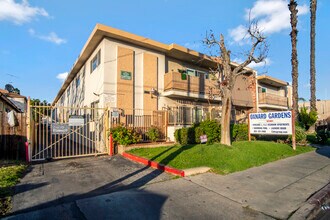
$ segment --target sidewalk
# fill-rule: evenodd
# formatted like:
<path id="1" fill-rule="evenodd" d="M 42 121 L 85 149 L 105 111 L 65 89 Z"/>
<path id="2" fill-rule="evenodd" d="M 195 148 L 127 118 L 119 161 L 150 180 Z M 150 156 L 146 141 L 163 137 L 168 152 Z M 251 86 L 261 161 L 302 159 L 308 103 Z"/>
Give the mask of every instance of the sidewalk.
<path id="1" fill-rule="evenodd" d="M 318 149 L 315 152 L 311 152 L 271 163 L 263 166 L 254 168 L 244 171 L 225 176 L 219 176 L 210 173 L 196 176 L 189 178 L 192 182 L 218 193 L 223 196 L 239 203 L 244 207 L 250 208 L 257 211 L 276 218 L 285 219 L 289 217 L 306 202 L 309 197 L 322 188 L 330 182 L 330 147 Z"/>
<path id="2" fill-rule="evenodd" d="M 307 199 L 330 182 L 330 146 L 316 151 L 274 162 L 263 166 L 224 176 L 208 173 L 190 177 L 149 184 L 136 188 L 78 200 L 53 207 L 9 217 L 6 219 L 64 219 L 78 218 L 83 219 L 176 219 L 180 218 L 197 219 L 274 219 L 287 219 L 306 203 Z"/>

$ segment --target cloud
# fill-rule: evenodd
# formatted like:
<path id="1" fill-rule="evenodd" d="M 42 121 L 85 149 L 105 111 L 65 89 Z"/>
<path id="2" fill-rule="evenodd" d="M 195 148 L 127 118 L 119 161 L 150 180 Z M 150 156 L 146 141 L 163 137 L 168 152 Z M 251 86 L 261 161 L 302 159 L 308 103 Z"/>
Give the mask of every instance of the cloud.
<path id="1" fill-rule="evenodd" d="M 271 59 L 270 58 L 266 58 L 263 62 L 257 63 L 252 62 L 252 63 L 247 66 L 254 69 L 256 68 L 260 68 L 271 65 L 273 63 Z M 232 61 L 237 63 L 239 64 L 244 62 L 243 60 L 239 58 L 236 58 Z"/>
<path id="2" fill-rule="evenodd" d="M 305 88 L 310 88 L 311 87 L 310 83 L 307 83 L 302 86 Z"/>
<path id="3" fill-rule="evenodd" d="M 29 5 L 28 0 L 22 0 L 22 2 L 18 3 L 17 4 L 15 0 L 0 0 L 0 21 L 5 20 L 12 22 L 16 24 L 21 24 L 29 22 L 35 17 L 37 16 L 41 16 L 48 17 L 49 15 L 45 9 L 37 7 L 33 7 Z"/>
<path id="4" fill-rule="evenodd" d="M 290 12 L 288 8 L 288 0 L 257 0 L 251 9 L 245 9 L 245 14 L 244 18 L 247 22 L 250 20 L 256 20 L 259 28 L 264 34 L 269 35 L 280 32 L 286 30 L 290 28 Z M 229 30 L 229 34 L 235 42 L 239 42 L 243 40 L 247 33 L 247 27 L 243 26 L 244 25 L 240 25 L 235 28 Z M 298 6 L 298 16 L 306 14 L 310 11 L 308 5 L 304 4 Z"/>
<path id="5" fill-rule="evenodd" d="M 201 47 L 201 43 L 196 43 L 198 42 L 190 43 L 188 42 L 184 44 L 184 47 L 195 50 L 199 49 Z"/>
<path id="6" fill-rule="evenodd" d="M 36 33 L 34 29 L 29 29 L 28 31 L 31 36 L 36 37 L 42 40 L 54 43 L 59 45 L 62 44 L 66 43 L 67 41 L 65 39 L 58 37 L 56 33 L 55 32 L 51 32 L 47 35 L 40 35 Z"/>
<path id="7" fill-rule="evenodd" d="M 68 72 L 63 72 L 65 73 L 60 73 L 55 77 L 58 79 L 63 83 L 67 77 L 68 76 Z"/>

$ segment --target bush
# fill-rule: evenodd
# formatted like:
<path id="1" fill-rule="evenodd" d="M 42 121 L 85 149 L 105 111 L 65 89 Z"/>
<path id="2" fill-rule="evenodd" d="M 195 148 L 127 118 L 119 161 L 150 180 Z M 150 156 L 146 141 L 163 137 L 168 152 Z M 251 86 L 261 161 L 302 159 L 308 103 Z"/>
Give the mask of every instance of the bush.
<path id="1" fill-rule="evenodd" d="M 310 126 L 314 125 L 317 120 L 317 112 L 313 110 L 312 110 L 309 112 L 307 112 L 307 108 L 305 106 L 301 108 L 299 114 L 299 120 L 302 126 L 307 130 L 308 130 Z"/>
<path id="2" fill-rule="evenodd" d="M 248 125 L 246 124 L 232 124 L 231 127 L 231 133 L 232 141 L 244 141 L 248 140 Z"/>
<path id="3" fill-rule="evenodd" d="M 210 144 L 217 142 L 220 142 L 221 128 L 219 124 L 214 120 L 206 120 L 202 122 L 201 122 L 199 126 L 200 130 L 197 131 L 197 133 L 195 129 L 195 140 L 199 139 L 201 135 L 207 135 L 207 143 Z"/>
<path id="4" fill-rule="evenodd" d="M 307 141 L 306 140 L 307 137 L 305 129 L 300 126 L 297 126 L 296 124 L 295 128 L 295 132 L 296 142 L 298 142 L 299 144 L 299 142 L 303 143 Z M 289 139 L 290 142 L 292 142 L 292 135 L 290 135 L 288 139 Z"/>
<path id="5" fill-rule="evenodd" d="M 174 133 L 175 140 L 177 143 L 181 143 L 181 129 L 176 129 Z"/>
<path id="6" fill-rule="evenodd" d="M 113 136 L 113 140 L 120 145 L 122 145 L 126 146 L 133 143 L 136 143 L 141 140 L 141 136 L 138 133 L 131 129 L 127 129 L 127 128 L 121 125 L 111 129 L 110 132 Z"/>
<path id="7" fill-rule="evenodd" d="M 305 129 L 299 126 L 296 126 L 295 128 L 296 142 L 301 142 L 305 141 L 307 136 L 306 133 Z"/>
<path id="8" fill-rule="evenodd" d="M 327 143 L 328 139 L 329 137 L 330 139 L 330 131 L 328 131 L 325 129 L 317 131 L 317 136 L 319 143 L 323 144 Z"/>
<path id="9" fill-rule="evenodd" d="M 312 133 L 314 134 L 307 134 L 306 138 L 309 143 L 315 144 L 319 143 L 319 141 L 318 137 L 316 133 Z"/>
<path id="10" fill-rule="evenodd" d="M 181 138 L 180 143 L 182 145 L 187 145 L 188 143 L 188 128 L 182 128 L 180 134 L 180 140 Z"/>
<path id="11" fill-rule="evenodd" d="M 156 142 L 158 139 L 160 135 L 160 132 L 158 128 L 153 126 L 152 127 L 151 126 L 146 134 L 148 137 L 152 142 Z"/>
<path id="12" fill-rule="evenodd" d="M 201 143 L 200 139 L 200 135 L 201 136 L 204 134 L 202 128 L 198 126 L 198 127 L 195 128 L 195 143 Z"/>

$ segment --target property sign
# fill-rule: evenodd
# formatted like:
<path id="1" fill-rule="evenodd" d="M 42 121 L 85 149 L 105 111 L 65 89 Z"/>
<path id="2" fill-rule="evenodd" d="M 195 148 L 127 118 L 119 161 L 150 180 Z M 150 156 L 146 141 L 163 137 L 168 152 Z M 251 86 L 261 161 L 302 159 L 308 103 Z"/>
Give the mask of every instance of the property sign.
<path id="1" fill-rule="evenodd" d="M 199 137 L 201 138 L 200 139 L 201 143 L 206 143 L 207 141 L 207 135 L 203 135 Z"/>
<path id="2" fill-rule="evenodd" d="M 292 121 L 292 112 L 290 111 L 283 111 L 281 112 L 272 112 L 254 113 L 250 113 L 249 116 L 249 128 L 250 134 L 272 135 L 291 135 L 293 132 Z"/>
<path id="3" fill-rule="evenodd" d="M 84 120 L 83 116 L 77 115 L 70 115 L 69 118 L 69 126 L 83 126 L 84 124 Z"/>
<path id="4" fill-rule="evenodd" d="M 131 80 L 132 79 L 132 75 L 131 72 L 125 71 L 121 71 L 121 79 L 127 80 Z"/>
<path id="5" fill-rule="evenodd" d="M 67 134 L 69 131 L 69 125 L 66 123 L 58 124 L 60 123 L 53 123 L 51 127 L 52 133 L 53 134 Z"/>

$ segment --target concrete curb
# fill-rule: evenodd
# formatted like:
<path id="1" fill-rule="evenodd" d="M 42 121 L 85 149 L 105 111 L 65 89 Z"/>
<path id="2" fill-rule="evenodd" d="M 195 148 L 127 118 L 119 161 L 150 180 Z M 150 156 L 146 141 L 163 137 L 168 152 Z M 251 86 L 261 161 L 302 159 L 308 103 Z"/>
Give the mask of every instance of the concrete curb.
<path id="1" fill-rule="evenodd" d="M 324 187 L 313 195 L 305 204 L 301 207 L 291 216 L 290 220 L 299 219 L 313 219 L 320 214 L 321 210 L 321 206 L 325 204 L 330 202 L 330 183 Z"/>
<path id="2" fill-rule="evenodd" d="M 160 170 L 169 173 L 183 177 L 185 176 L 185 172 L 182 170 L 177 169 L 167 166 L 163 165 L 158 163 L 141 157 L 124 152 L 122 155 L 124 157 L 130 160 L 140 163 L 144 164 L 144 165 L 152 167 Z"/>

